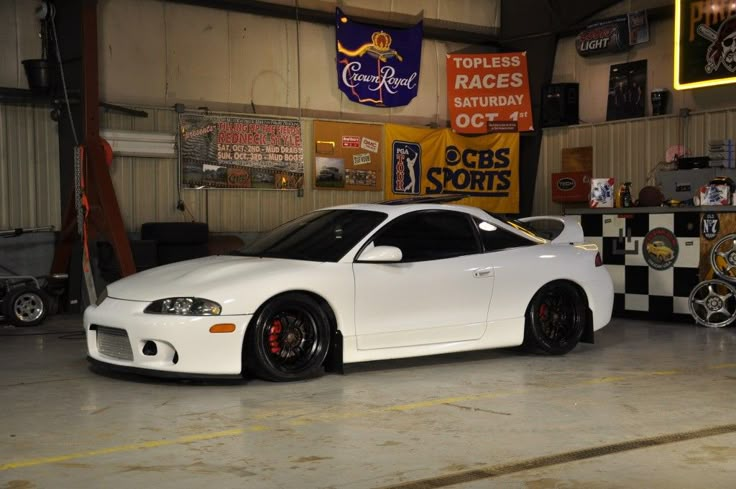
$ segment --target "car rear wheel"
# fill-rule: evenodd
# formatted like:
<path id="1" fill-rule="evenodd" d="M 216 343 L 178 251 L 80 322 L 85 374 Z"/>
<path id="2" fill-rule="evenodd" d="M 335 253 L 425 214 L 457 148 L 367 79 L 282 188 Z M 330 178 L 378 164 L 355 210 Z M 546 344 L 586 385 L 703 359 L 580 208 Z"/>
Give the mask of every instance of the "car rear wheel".
<path id="1" fill-rule="evenodd" d="M 48 313 L 49 301 L 48 295 L 42 290 L 37 288 L 25 286 L 10 291 L 6 296 L 3 302 L 4 308 L 3 314 L 8 322 L 18 327 L 29 326 L 35 326 L 39 324 L 44 320 Z"/>
<path id="2" fill-rule="evenodd" d="M 276 297 L 263 306 L 251 324 L 246 338 L 245 361 L 248 373 L 268 381 L 287 381 L 302 380 L 320 375 L 323 371 L 323 364 L 329 349 L 330 328 L 328 318 L 325 312 L 314 299 L 304 294 L 295 293 Z"/>
<path id="3" fill-rule="evenodd" d="M 563 281 L 555 281 L 544 286 L 534 296 L 528 308 L 526 317 L 524 347 L 536 353 L 559 355 L 564 354 L 572 350 L 578 343 L 584 330 L 586 318 L 586 306 L 585 299 L 581 291 L 571 283 Z"/>

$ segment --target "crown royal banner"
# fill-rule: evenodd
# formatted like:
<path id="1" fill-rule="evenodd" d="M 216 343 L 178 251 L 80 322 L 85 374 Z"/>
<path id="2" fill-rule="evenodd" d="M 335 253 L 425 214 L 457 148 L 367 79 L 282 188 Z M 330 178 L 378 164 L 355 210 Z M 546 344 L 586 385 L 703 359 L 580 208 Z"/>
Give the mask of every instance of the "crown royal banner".
<path id="1" fill-rule="evenodd" d="M 354 22 L 337 7 L 336 11 L 337 63 L 338 88 L 352 101 L 367 105 L 381 107 L 393 107 L 407 105 L 417 94 L 418 88 L 423 30 L 422 21 L 407 29 L 388 29 L 373 25 Z"/>

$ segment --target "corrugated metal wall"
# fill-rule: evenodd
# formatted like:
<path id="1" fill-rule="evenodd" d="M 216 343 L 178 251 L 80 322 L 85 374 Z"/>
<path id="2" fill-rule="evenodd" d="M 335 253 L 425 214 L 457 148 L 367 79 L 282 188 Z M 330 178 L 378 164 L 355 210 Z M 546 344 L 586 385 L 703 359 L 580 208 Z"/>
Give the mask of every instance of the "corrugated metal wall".
<path id="1" fill-rule="evenodd" d="M 379 201 L 383 199 L 383 192 L 316 190 L 308 182 L 301 197 L 294 190 L 234 190 L 218 189 L 200 190 L 182 189 L 181 198 L 196 220 L 208 222 L 211 232 L 259 232 L 267 230 L 316 208 L 347 203 Z M 165 158 L 159 159 L 149 158 L 115 157 L 111 173 L 127 231 L 138 231 L 142 223 L 152 221 L 184 221 L 193 219 L 189 213 L 178 211 L 176 205 L 180 197 L 177 187 L 177 159 Z M 149 114 L 149 118 L 138 118 L 111 112 L 102 117 L 102 126 L 108 129 L 118 129 L 175 133 L 177 125 L 177 115 L 172 109 L 144 108 Z M 305 142 L 305 181 L 312 183 L 314 154 L 312 144 L 312 119 L 304 119 L 302 123 L 302 135 Z"/>
<path id="2" fill-rule="evenodd" d="M 681 133 L 686 134 L 684 143 L 693 155 L 705 154 L 708 140 L 736 136 L 736 108 L 692 114 L 687 120 L 671 116 L 589 125 L 545 129 L 535 191 L 534 214 L 560 214 L 564 207 L 551 201 L 550 174 L 561 170 L 561 149 L 570 147 L 593 146 L 594 177 L 614 176 L 618 182 L 631 181 L 636 195 L 655 166 L 664 159 L 664 153 L 669 146 L 681 143 Z M 0 105 L 0 229 L 60 225 L 58 149 L 57 126 L 50 118 L 46 107 Z M 208 221 L 212 232 L 260 232 L 314 209 L 330 205 L 383 200 L 382 192 L 314 190 L 308 183 L 301 198 L 295 191 L 259 190 L 183 190 L 181 197 L 197 220 Z M 115 157 L 112 169 L 112 176 L 127 231 L 138 231 L 142 222 L 191 220 L 189 214 L 175 210 L 179 195 L 177 188 L 177 164 L 175 159 Z M 174 133 L 177 125 L 177 115 L 170 109 L 145 109 L 150 113 L 147 119 L 112 113 L 103 114 L 102 123 L 104 128 Z M 313 180 L 313 147 L 305 144 L 305 182 Z M 312 119 L 304 119 L 302 128 L 304 141 L 312 141 Z"/>
<path id="3" fill-rule="evenodd" d="M 60 226 L 58 143 L 57 124 L 50 119 L 48 107 L 32 106 L 0 105 L 0 230 L 35 227 Z"/>
<path id="4" fill-rule="evenodd" d="M 665 160 L 665 152 L 671 145 L 684 144 L 692 155 L 707 155 L 707 145 L 709 140 L 736 136 L 736 108 L 695 113 L 684 119 L 674 116 L 666 116 L 597 124 L 545 129 L 538 168 L 533 211 L 534 215 L 557 214 L 563 213 L 564 205 L 552 202 L 551 173 L 561 171 L 561 151 L 565 148 L 593 146 L 593 177 L 615 177 L 617 184 L 627 181 L 631 181 L 635 199 L 642 187 L 653 182 L 653 171 L 656 165 Z M 652 174 L 652 180 L 647 180 Z"/>

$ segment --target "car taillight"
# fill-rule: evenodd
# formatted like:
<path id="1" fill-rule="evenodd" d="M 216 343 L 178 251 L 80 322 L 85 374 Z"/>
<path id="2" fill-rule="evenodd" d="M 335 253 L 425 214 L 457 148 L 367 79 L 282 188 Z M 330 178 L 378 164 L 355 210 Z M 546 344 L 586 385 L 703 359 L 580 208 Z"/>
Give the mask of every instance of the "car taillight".
<path id="1" fill-rule="evenodd" d="M 602 266 L 603 264 L 603 262 L 601 256 L 599 252 L 597 252 L 595 258 L 595 266 L 598 267 Z"/>

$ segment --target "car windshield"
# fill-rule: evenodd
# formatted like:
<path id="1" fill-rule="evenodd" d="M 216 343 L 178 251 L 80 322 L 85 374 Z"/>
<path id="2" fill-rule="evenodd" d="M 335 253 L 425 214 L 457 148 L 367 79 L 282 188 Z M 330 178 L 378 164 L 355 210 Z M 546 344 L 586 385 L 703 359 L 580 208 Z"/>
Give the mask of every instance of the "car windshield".
<path id="1" fill-rule="evenodd" d="M 324 262 L 337 262 L 362 239 L 387 217 L 385 213 L 361 210 L 337 209 L 312 212 L 282 225 L 267 233 L 252 243 L 234 253 L 241 256 L 269 257 Z"/>

